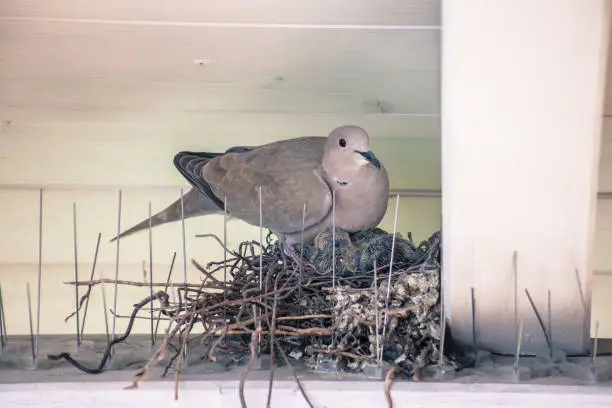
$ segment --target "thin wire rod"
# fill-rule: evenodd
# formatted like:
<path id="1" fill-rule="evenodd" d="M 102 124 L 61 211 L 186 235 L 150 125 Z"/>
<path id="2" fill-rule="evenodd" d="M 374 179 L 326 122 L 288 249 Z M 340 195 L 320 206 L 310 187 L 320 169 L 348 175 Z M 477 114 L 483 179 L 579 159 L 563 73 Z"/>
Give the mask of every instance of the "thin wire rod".
<path id="1" fill-rule="evenodd" d="M 519 366 L 521 351 L 524 323 L 522 317 L 519 321 L 519 326 L 517 334 L 516 345 L 516 347 L 514 359 L 514 364 L 513 368 L 516 376 L 518 374 L 518 370 Z"/>
<path id="2" fill-rule="evenodd" d="M 390 296 L 391 282 L 393 262 L 394 258 L 395 247 L 397 228 L 398 213 L 400 197 L 399 193 L 396 197 L 396 201 L 394 217 L 392 243 L 388 277 L 387 288 L 385 303 L 385 316 L 383 326 L 383 339 L 386 333 L 386 327 L 388 319 L 389 304 Z"/>
<path id="3" fill-rule="evenodd" d="M 373 270 L 374 278 L 374 296 L 375 318 L 376 342 L 376 356 L 379 367 L 382 362 L 382 355 L 380 347 L 380 320 L 378 302 L 378 297 L 379 293 L 378 289 L 377 270 L 377 261 L 374 257 L 373 265 L 374 271 Z"/>
<path id="4" fill-rule="evenodd" d="M 476 307 L 475 293 L 475 289 L 472 285 L 470 292 L 471 299 L 472 329 L 472 335 L 473 349 L 475 361 L 475 365 L 478 361 L 478 345 L 477 340 Z"/>
<path id="5" fill-rule="evenodd" d="M 262 300 L 263 282 L 263 216 L 262 193 L 262 188 L 260 185 L 258 189 L 259 207 L 259 236 L 260 244 L 259 267 L 259 294 L 260 292 L 259 300 L 261 305 Z M 258 339 L 258 355 L 261 355 L 261 345 L 262 339 L 261 332 L 262 322 L 258 318 L 258 326 L 259 330 Z M 257 318 L 260 315 L 257 313 L 255 317 Z"/>
<path id="6" fill-rule="evenodd" d="M 184 277 L 185 291 L 187 288 L 187 281 L 188 283 L 187 274 L 187 265 L 186 258 L 187 260 L 186 247 L 186 237 L 185 228 L 184 205 L 184 193 L 182 188 L 180 191 L 181 219 L 181 224 L 182 240 L 183 262 L 183 271 Z M 185 311 L 187 311 L 187 307 L 185 304 Z"/>
<path id="7" fill-rule="evenodd" d="M 593 342 L 593 348 L 591 366 L 592 364 L 592 369 L 596 369 L 595 368 L 598 352 L 599 332 L 599 322 L 597 319 L 595 326 L 595 332 Z"/>
<path id="8" fill-rule="evenodd" d="M 224 302 L 228 301 L 227 300 L 227 240 L 227 225 L 228 221 L 227 202 L 227 198 L 228 197 L 224 196 L 224 207 L 223 230 L 223 248 L 224 246 L 223 255 L 224 262 L 223 271 L 224 293 Z M 227 308 L 223 308 L 223 314 L 224 324 L 227 328 Z M 227 342 L 227 337 L 225 337 L 225 338 Z"/>
<path id="9" fill-rule="evenodd" d="M 153 285 L 154 281 L 153 270 L 153 254 L 152 231 L 152 208 L 151 201 L 149 201 L 148 206 L 148 213 L 149 217 L 148 226 L 148 233 L 149 237 L 148 241 L 149 247 L 149 274 L 150 282 L 149 289 L 151 298 L 153 298 Z M 149 302 L 150 310 L 150 323 L 151 345 L 154 346 L 155 344 L 154 313 L 153 308 L 153 302 Z"/>
<path id="10" fill-rule="evenodd" d="M 513 287 L 514 295 L 514 312 L 513 310 L 514 317 L 514 321 L 515 337 L 518 341 L 518 328 L 519 330 L 518 323 L 519 325 L 518 316 L 519 301 L 518 288 L 518 253 L 515 249 L 513 252 L 512 264 L 513 262 L 513 281 L 514 289 Z M 517 344 L 514 345 L 518 346 L 518 343 Z"/>
<path id="11" fill-rule="evenodd" d="M 108 311 L 106 295 L 105 287 L 105 283 L 102 281 L 100 288 L 102 296 L 103 307 L 105 326 L 105 332 L 106 336 L 107 344 L 109 344 L 111 340 L 109 330 Z M 100 277 L 103 281 L 103 275 L 101 271 L 100 276 Z"/>
<path id="12" fill-rule="evenodd" d="M 113 306 L 113 310 L 116 312 L 113 314 L 112 327 L 112 340 L 116 339 L 115 338 L 116 328 L 116 319 L 117 307 L 118 291 L 119 271 L 120 249 L 120 241 L 121 223 L 122 201 L 122 190 L 119 190 L 118 201 L 117 229 L 116 250 L 115 275 L 114 293 Z M 113 348 L 111 348 L 112 353 Z"/>
<path id="13" fill-rule="evenodd" d="M 169 287 L 174 266 L 176 257 L 176 251 L 174 251 L 173 254 L 166 281 L 164 289 L 164 292 L 167 292 Z M 154 333 L 156 338 L 157 334 L 162 312 L 161 307 L 158 313 L 158 315 Z"/>
<path id="14" fill-rule="evenodd" d="M 4 308 L 3 297 L 2 286 L 0 282 L 0 347 L 3 352 L 7 344 L 7 335 L 6 320 Z"/>
<path id="15" fill-rule="evenodd" d="M 187 268 L 186 237 L 185 227 L 184 204 L 184 192 L 182 188 L 180 191 L 181 221 L 182 244 L 183 258 L 183 271 L 184 285 L 185 295 L 187 295 L 188 287 Z M 188 363 L 187 356 L 187 347 L 184 347 L 183 358 L 183 364 L 186 368 Z M 188 311 L 187 303 L 185 300 L 184 311 L 186 314 Z M 182 342 L 182 336 L 179 336 L 179 344 L 183 343 Z"/>
<path id="16" fill-rule="evenodd" d="M 299 277 L 298 298 L 298 302 L 301 302 L 303 293 L 302 294 L 303 287 L 302 289 L 303 281 L 303 263 L 304 241 L 305 226 L 306 210 L 306 202 L 304 202 L 303 207 L 302 224 L 301 237 L 300 254 Z M 300 307 L 300 313 L 302 310 Z"/>
<path id="17" fill-rule="evenodd" d="M 335 218 L 336 206 L 336 191 L 334 188 L 332 191 L 332 287 L 335 288 L 336 276 L 336 222 Z"/>
<path id="18" fill-rule="evenodd" d="M 73 202 L 73 226 L 74 260 L 75 289 L 75 315 L 76 333 L 77 347 L 80 347 L 81 343 L 80 328 L 79 297 L 79 292 L 78 285 L 79 280 L 78 271 L 78 255 L 77 232 L 77 211 L 76 202 Z"/>
<path id="19" fill-rule="evenodd" d="M 28 307 L 29 324 L 30 334 L 31 351 L 32 357 L 32 363 L 35 367 L 37 361 L 36 356 L 35 343 L 33 325 L 33 321 L 31 301 L 30 286 L 29 282 L 26 282 L 27 301 Z"/>
<path id="20" fill-rule="evenodd" d="M 549 288 L 547 294 L 548 295 L 547 302 L 547 310 L 548 330 L 550 341 L 550 354 L 551 360 L 553 359 L 554 355 L 554 351 L 553 349 L 554 347 L 552 331 L 552 311 L 551 296 L 551 292 Z"/>
<path id="21" fill-rule="evenodd" d="M 37 364 L 39 352 L 40 324 L 41 298 L 42 274 L 42 257 L 43 241 L 42 237 L 43 213 L 43 189 L 41 188 L 39 192 L 39 216 L 38 235 L 39 239 L 38 246 L 38 265 L 37 288 L 37 301 L 36 324 L 35 353 L 34 366 L 38 365 Z"/>
<path id="22" fill-rule="evenodd" d="M 99 248 L 101 237 L 101 232 L 99 232 L 97 237 L 97 241 L 95 249 L 94 255 L 90 277 L 90 281 L 93 281 L 96 267 Z M 84 309 L 82 322 L 81 327 L 81 338 L 83 338 L 85 325 L 89 302 L 90 300 L 90 296 L 87 297 Z"/>

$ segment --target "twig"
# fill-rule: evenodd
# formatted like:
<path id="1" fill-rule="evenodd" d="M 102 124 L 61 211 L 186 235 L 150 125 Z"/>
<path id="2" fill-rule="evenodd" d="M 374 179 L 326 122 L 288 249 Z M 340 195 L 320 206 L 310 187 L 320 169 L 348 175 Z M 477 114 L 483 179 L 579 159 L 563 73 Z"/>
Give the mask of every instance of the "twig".
<path id="1" fill-rule="evenodd" d="M 247 406 L 244 394 L 244 387 L 247 376 L 252 367 L 256 360 L 257 356 L 257 341 L 259 332 L 256 330 L 251 333 L 250 352 L 251 356 L 249 361 L 241 376 L 239 384 L 239 396 L 242 408 L 247 408 Z"/>
<path id="2" fill-rule="evenodd" d="M 149 287 L 151 283 L 145 282 L 140 282 L 125 280 L 118 280 L 106 278 L 97 279 L 88 281 L 79 281 L 78 283 L 74 281 L 70 281 L 64 282 L 64 284 L 73 285 L 77 284 L 82 286 L 84 285 L 89 286 L 93 286 L 104 283 L 126 285 L 126 286 Z M 162 287 L 166 288 L 166 283 L 153 283 L 153 287 L 157 287 L 158 288 Z M 187 283 L 187 288 L 200 288 L 200 284 L 193 284 Z M 205 288 L 210 288 L 217 289 L 216 285 L 206 285 Z"/>
<path id="3" fill-rule="evenodd" d="M 277 342 L 276 346 L 278 350 L 283 358 L 286 364 L 289 368 L 303 397 L 310 408 L 314 408 L 314 406 L 307 396 L 305 391 L 294 368 L 291 364 L 286 354 Z"/>
<path id="4" fill-rule="evenodd" d="M 392 378 L 395 371 L 395 367 L 391 367 L 388 371 L 385 378 L 385 394 L 387 402 L 387 404 L 389 408 L 393 408 L 393 401 L 390 392 L 391 387 L 392 383 Z"/>
<path id="5" fill-rule="evenodd" d="M 124 334 L 119 337 L 115 337 L 108 343 L 104 354 L 97 368 L 89 368 L 74 360 L 69 353 L 61 353 L 57 355 L 48 355 L 47 357 L 51 360 L 55 361 L 63 358 L 80 370 L 89 374 L 98 374 L 102 373 L 109 357 L 113 346 L 118 343 L 123 342 L 130 334 L 136 315 L 140 309 L 150 302 L 156 299 L 167 299 L 167 295 L 163 292 L 157 292 L 153 297 L 149 296 L 134 306 L 134 309 L 132 313 L 132 317 Z"/>

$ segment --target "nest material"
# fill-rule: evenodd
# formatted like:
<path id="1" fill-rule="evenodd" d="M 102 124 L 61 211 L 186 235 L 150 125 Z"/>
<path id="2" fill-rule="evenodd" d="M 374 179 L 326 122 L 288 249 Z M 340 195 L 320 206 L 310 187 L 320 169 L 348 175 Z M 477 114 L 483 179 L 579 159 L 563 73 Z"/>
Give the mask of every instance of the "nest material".
<path id="1" fill-rule="evenodd" d="M 270 236 L 262 247 L 256 242 L 242 242 L 237 253 L 232 253 L 227 262 L 212 262 L 202 269 L 208 288 L 197 290 L 190 289 L 180 297 L 178 304 L 167 304 L 163 312 L 174 318 L 175 328 L 169 333 L 186 332 L 198 322 L 204 325 L 206 331 L 198 346 L 203 344 L 210 359 L 214 360 L 232 349 L 254 350 L 252 342 L 256 342 L 261 353 L 273 355 L 277 352 L 305 362 L 307 367 L 319 370 L 333 369 L 360 372 L 380 357 L 411 376 L 427 365 L 439 363 L 440 331 L 440 232 L 418 245 L 396 234 L 389 293 L 387 293 L 393 235 L 378 228 L 351 235 L 337 228 L 335 233 L 336 253 L 332 253 L 334 238 L 331 229 L 320 234 L 300 252 L 301 248 L 290 257 L 285 256 L 279 243 L 272 243 Z M 229 278 L 226 286 L 211 275 L 218 276 L 225 269 Z"/>
<path id="2" fill-rule="evenodd" d="M 380 358 L 394 367 L 395 371 L 414 376 L 424 367 L 438 363 L 440 358 L 440 236 L 439 231 L 418 245 L 396 234 L 392 268 L 390 264 L 394 236 L 378 228 L 351 235 L 339 229 L 335 231 L 336 250 L 333 254 L 334 233 L 331 229 L 322 233 L 301 249 L 298 244 L 290 256 L 286 256 L 279 242 L 272 242 L 270 234 L 263 245 L 256 242 L 243 242 L 236 253 L 228 250 L 227 261 L 211 262 L 204 268 L 192 260 L 205 277 L 199 288 L 189 285 L 178 287 L 177 297 L 161 291 L 148 300 L 159 300 L 161 313 L 171 319 L 164 342 L 151 360 L 135 378 L 134 386 L 158 362 L 164 359 L 168 346 L 172 345 L 175 353 L 167 365 L 166 372 L 172 365 L 179 373 L 183 348 L 196 349 L 213 362 L 237 351 L 251 356 L 251 365 L 258 353 L 269 354 L 273 361 L 279 353 L 285 362 L 290 364 L 290 358 L 301 360 L 311 369 L 362 372 Z M 196 338 L 189 333 L 195 325 L 204 326 L 204 333 Z M 446 360 L 459 369 L 459 363 L 449 355 Z M 227 274 L 227 282 L 222 281 L 224 270 Z"/>

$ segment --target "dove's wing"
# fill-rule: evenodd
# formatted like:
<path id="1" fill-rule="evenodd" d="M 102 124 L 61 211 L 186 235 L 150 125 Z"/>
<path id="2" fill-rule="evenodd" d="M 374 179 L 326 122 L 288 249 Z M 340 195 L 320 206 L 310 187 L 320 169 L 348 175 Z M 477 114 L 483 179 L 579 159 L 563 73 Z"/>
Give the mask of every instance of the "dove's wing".
<path id="1" fill-rule="evenodd" d="M 326 137 L 307 137 L 271 143 L 243 153 L 231 153 L 211 159 L 203 166 L 199 176 L 221 203 L 227 196 L 228 213 L 252 225 L 259 225 L 259 186 L 262 191 L 263 226 L 277 233 L 284 234 L 299 232 L 302 228 L 303 208 L 306 203 L 304 228 L 308 229 L 325 219 L 331 210 L 331 190 L 321 175 L 321 165 Z M 196 172 L 200 167 L 194 166 Z"/>

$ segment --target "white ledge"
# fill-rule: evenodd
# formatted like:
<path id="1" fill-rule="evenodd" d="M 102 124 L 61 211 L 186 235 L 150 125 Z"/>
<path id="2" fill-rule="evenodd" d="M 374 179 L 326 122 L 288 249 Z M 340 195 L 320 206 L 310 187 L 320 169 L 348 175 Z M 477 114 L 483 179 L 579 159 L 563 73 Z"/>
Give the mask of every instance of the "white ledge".
<path id="1" fill-rule="evenodd" d="M 180 383 L 179 400 L 174 402 L 173 381 L 153 381 L 141 383 L 140 389 L 128 391 L 123 389 L 127 382 L 106 381 L 96 382 L 78 381 L 80 382 L 0 384 L 0 406 L 8 407 L 52 406 L 56 408 L 65 407 L 154 407 L 158 406 L 187 407 L 240 407 L 237 381 L 184 381 Z M 471 408 L 486 407 L 541 407 L 561 404 L 566 407 L 612 407 L 612 386 L 583 386 L 496 384 L 462 384 L 399 382 L 393 384 L 391 394 L 395 407 L 456 407 L 467 406 Z M 387 406 L 384 391 L 384 381 L 304 381 L 303 386 L 315 407 L 352 408 L 375 408 Z M 279 407 L 308 407 L 295 384 L 290 381 L 274 382 L 272 405 Z M 248 406 L 257 407 L 265 406 L 268 385 L 267 381 L 247 381 L 245 387 L 245 397 Z"/>

